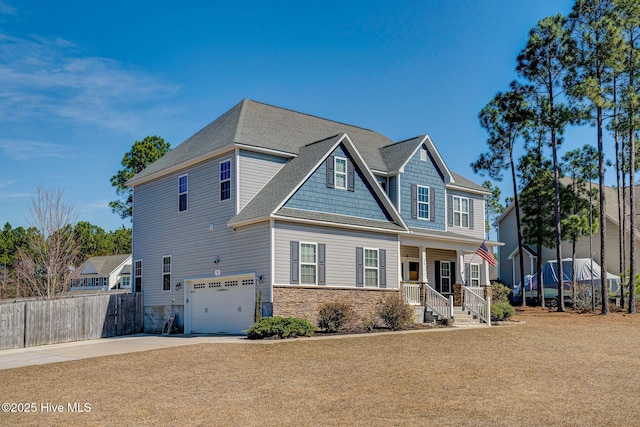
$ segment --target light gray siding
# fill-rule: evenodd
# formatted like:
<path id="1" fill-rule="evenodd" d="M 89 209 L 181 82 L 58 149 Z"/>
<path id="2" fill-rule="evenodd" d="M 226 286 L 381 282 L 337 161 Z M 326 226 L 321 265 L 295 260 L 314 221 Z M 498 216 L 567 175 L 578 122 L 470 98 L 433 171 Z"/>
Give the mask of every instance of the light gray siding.
<path id="1" fill-rule="evenodd" d="M 447 209 L 450 210 L 454 207 L 449 206 L 449 196 L 459 196 L 468 198 L 473 204 L 473 228 L 470 228 L 448 225 L 447 230 L 470 237 L 476 237 L 483 240 L 486 236 L 485 227 L 485 216 L 484 199 L 482 195 L 449 189 L 447 191 Z M 471 220 L 471 214 L 470 216 L 470 222 Z"/>
<path id="2" fill-rule="evenodd" d="M 239 202 L 239 210 L 242 210 L 249 201 L 284 165 L 287 160 L 283 158 L 244 150 L 239 150 L 238 159 L 238 174 L 239 180 L 238 184 Z"/>
<path id="3" fill-rule="evenodd" d="M 270 234 L 268 222 L 248 227 L 243 227 L 235 231 L 225 225 L 236 211 L 235 159 L 232 154 L 201 163 L 151 182 L 136 187 L 134 193 L 133 239 L 133 260 L 143 260 L 142 288 L 145 306 L 174 304 L 181 305 L 184 299 L 184 280 L 189 278 L 206 277 L 252 272 L 263 276 L 263 283 L 269 283 L 270 263 Z M 219 178 L 219 162 L 225 160 L 232 160 L 231 200 L 220 201 Z M 178 176 L 188 174 L 187 211 L 178 212 Z M 162 256 L 171 256 L 171 291 L 162 291 Z M 177 290 L 179 282 L 183 287 Z M 214 262 L 219 256 L 220 262 Z"/>
<path id="4" fill-rule="evenodd" d="M 355 287 L 356 273 L 355 259 L 356 253 L 356 247 L 386 249 L 387 288 L 395 288 L 399 287 L 398 278 L 398 237 L 394 235 L 355 231 L 343 229 L 276 222 L 274 244 L 275 284 L 290 284 L 290 241 L 296 241 L 314 243 L 324 243 L 326 247 L 326 286 L 334 286 Z"/>

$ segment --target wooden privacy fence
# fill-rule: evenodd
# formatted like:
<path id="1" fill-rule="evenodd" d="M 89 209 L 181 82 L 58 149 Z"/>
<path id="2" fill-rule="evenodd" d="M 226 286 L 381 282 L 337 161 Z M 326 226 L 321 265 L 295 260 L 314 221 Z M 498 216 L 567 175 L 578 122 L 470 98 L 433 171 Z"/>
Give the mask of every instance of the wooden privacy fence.
<path id="1" fill-rule="evenodd" d="M 119 293 L 115 294 L 61 298 L 50 300 L 34 300 L 0 304 L 0 350 L 93 339 L 133 334 L 143 331 L 143 304 L 142 293 Z"/>

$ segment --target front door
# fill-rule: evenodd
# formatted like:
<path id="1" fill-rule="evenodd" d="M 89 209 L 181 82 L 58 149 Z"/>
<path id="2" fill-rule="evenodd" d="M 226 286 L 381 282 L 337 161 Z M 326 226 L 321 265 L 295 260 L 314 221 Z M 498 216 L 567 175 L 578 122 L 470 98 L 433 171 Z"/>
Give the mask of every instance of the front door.
<path id="1" fill-rule="evenodd" d="M 412 282 L 418 282 L 419 280 L 419 262 L 415 262 L 411 261 L 409 263 L 409 281 Z"/>
<path id="2" fill-rule="evenodd" d="M 420 267 L 419 269 L 420 264 L 417 260 L 409 261 L 408 260 L 403 262 L 402 267 L 402 280 L 407 283 L 415 283 L 419 282 L 420 278 Z"/>

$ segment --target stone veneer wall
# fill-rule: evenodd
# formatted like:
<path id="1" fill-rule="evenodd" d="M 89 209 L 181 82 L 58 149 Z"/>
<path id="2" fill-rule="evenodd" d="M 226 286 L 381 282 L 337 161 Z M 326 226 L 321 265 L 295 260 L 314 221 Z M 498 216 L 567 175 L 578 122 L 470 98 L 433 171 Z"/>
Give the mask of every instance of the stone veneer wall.
<path id="1" fill-rule="evenodd" d="M 316 326 L 320 304 L 336 301 L 352 303 L 358 322 L 369 314 L 373 314 L 378 303 L 390 295 L 400 293 L 399 289 L 344 288 L 309 287 L 296 286 L 273 286 L 273 316 L 305 318 Z"/>

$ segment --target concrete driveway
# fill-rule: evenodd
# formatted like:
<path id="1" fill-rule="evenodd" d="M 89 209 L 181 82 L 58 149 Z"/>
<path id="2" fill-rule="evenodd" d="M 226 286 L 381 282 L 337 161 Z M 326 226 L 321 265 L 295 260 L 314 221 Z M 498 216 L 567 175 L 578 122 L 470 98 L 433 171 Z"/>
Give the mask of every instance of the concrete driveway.
<path id="1" fill-rule="evenodd" d="M 144 351 L 171 347 L 205 343 L 246 343 L 251 342 L 243 336 L 184 335 L 173 335 L 169 336 L 141 334 L 136 335 L 48 345 L 17 349 L 5 350 L 0 351 L 0 370 L 26 366 L 52 363 L 111 355 Z"/>

